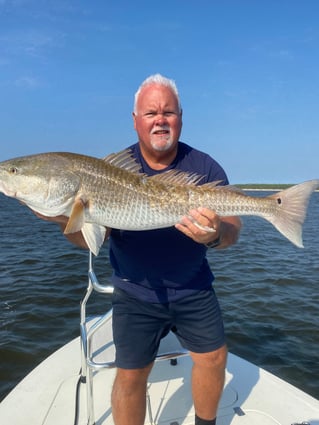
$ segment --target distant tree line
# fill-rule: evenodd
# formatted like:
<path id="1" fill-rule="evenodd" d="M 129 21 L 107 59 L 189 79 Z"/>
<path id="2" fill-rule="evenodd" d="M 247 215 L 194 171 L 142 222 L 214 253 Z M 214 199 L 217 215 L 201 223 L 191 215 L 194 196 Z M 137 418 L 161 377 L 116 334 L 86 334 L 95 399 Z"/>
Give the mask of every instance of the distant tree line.
<path id="1" fill-rule="evenodd" d="M 247 184 L 237 184 L 234 186 L 240 187 L 238 188 L 249 190 L 247 189 L 266 190 L 270 190 L 274 189 L 277 190 L 281 190 L 286 189 L 294 185 L 292 184 L 262 184 L 254 183 L 251 183 Z"/>

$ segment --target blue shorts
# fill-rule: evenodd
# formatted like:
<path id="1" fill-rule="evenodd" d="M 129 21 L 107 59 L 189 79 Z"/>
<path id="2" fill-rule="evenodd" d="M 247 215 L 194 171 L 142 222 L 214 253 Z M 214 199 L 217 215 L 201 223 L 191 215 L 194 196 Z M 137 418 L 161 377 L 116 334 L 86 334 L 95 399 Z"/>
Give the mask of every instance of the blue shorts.
<path id="1" fill-rule="evenodd" d="M 113 336 L 116 349 L 116 366 L 125 369 L 143 368 L 154 361 L 159 347 L 160 341 L 171 330 L 175 333 L 182 346 L 190 351 L 198 353 L 210 352 L 222 347 L 225 343 L 224 328 L 219 303 L 213 290 L 203 290 L 174 302 L 162 304 L 158 303 L 151 303 L 139 300 L 119 288 L 115 288 L 113 295 Z"/>

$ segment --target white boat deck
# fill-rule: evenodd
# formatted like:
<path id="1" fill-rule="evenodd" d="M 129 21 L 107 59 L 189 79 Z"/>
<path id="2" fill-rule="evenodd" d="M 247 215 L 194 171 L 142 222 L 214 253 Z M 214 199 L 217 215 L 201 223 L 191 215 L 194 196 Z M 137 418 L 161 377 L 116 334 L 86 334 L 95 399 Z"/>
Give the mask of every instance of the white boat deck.
<path id="1" fill-rule="evenodd" d="M 86 384 L 78 383 L 81 364 L 80 341 L 79 337 L 54 353 L 30 373 L 0 404 L 0 423 L 14 425 L 61 425 L 87 425 L 86 402 Z M 225 389 L 219 407 L 217 425 L 286 425 L 308 423 L 312 425 L 319 425 L 319 401 L 265 371 L 238 357 L 230 354 L 228 360 Z M 190 391 L 191 358 L 187 356 L 178 359 L 177 365 L 173 367 L 168 359 L 156 363 L 149 379 L 149 392 L 154 423 L 164 425 L 181 425 L 194 424 L 194 412 Z M 108 369 L 96 373 L 94 380 L 94 400 L 96 425 L 113 424 L 110 403 L 110 395 L 115 369 Z M 150 424 L 150 418 L 146 417 L 146 424 Z M 78 387 L 78 403 L 76 402 Z M 77 415 L 78 421 L 74 421 Z"/>

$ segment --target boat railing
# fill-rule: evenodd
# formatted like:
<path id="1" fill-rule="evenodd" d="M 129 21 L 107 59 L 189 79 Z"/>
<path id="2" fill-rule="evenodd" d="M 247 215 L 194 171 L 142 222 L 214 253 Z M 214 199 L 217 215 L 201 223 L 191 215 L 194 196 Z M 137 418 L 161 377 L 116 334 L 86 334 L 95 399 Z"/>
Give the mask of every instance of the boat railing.
<path id="1" fill-rule="evenodd" d="M 94 405 L 93 382 L 93 372 L 103 369 L 115 368 L 115 351 L 112 334 L 112 328 L 111 324 L 112 318 L 112 308 L 103 315 L 91 318 L 87 314 L 87 304 L 91 296 L 94 291 L 101 294 L 109 295 L 113 293 L 113 286 L 100 284 L 94 270 L 93 259 L 93 255 L 90 251 L 89 256 L 88 279 L 88 284 L 85 295 L 82 300 L 80 310 L 80 326 L 81 348 L 81 382 L 86 384 L 88 425 L 95 425 Z M 188 351 L 181 347 L 176 337 L 170 337 L 168 336 L 163 339 L 155 361 L 171 359 L 172 364 L 176 361 L 177 357 L 188 355 Z M 149 394 L 147 394 L 147 403 L 149 419 L 152 425 L 153 419 Z M 103 332 L 99 333 L 103 326 Z"/>

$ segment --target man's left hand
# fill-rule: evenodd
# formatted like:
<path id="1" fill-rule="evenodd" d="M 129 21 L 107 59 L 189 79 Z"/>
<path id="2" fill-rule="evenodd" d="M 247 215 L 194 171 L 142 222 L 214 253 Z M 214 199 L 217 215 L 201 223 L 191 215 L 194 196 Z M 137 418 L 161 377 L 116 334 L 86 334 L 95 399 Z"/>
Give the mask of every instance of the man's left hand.
<path id="1" fill-rule="evenodd" d="M 217 239 L 221 236 L 222 226 L 222 221 L 219 215 L 218 215 L 213 211 L 203 207 L 199 207 L 201 208 L 191 210 L 188 216 L 183 217 L 180 223 L 176 224 L 175 227 L 187 236 L 191 238 L 196 242 L 203 244 L 209 243 Z"/>

